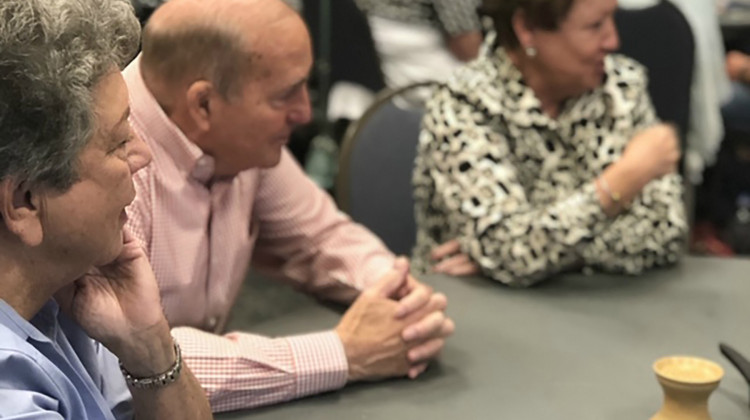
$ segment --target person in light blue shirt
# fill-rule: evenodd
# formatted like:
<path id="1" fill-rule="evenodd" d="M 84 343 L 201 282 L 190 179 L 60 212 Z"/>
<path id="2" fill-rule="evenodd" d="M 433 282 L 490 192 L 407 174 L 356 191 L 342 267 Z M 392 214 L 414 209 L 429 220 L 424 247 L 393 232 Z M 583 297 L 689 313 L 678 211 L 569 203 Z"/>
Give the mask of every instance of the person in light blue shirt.
<path id="1" fill-rule="evenodd" d="M 212 417 L 206 397 L 187 366 L 183 366 L 178 343 L 173 340 L 159 301 L 158 287 L 147 258 L 135 239 L 122 230 L 127 218 L 125 208 L 135 197 L 132 175 L 151 160 L 149 149 L 134 135 L 128 121 L 128 91 L 119 71 L 137 51 L 140 29 L 129 0 L 1 0 L 0 5 L 0 195 L 0 399 L 0 419 L 208 419 Z"/>
<path id="2" fill-rule="evenodd" d="M 0 417 L 5 418 L 37 411 L 58 412 L 63 418 L 78 419 L 92 418 L 95 412 L 100 419 L 127 419 L 132 417 L 131 395 L 120 372 L 116 357 L 105 348 L 87 336 L 83 330 L 59 311 L 59 307 L 54 300 L 48 301 L 30 322 L 25 320 L 5 302 L 0 299 L 0 369 L 3 373 L 0 377 Z"/>

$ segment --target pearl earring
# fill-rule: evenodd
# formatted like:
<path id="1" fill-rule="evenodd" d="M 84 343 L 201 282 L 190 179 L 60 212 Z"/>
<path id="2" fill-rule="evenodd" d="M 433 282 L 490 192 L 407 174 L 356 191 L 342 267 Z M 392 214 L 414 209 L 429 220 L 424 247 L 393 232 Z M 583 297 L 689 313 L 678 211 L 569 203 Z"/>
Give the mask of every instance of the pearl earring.
<path id="1" fill-rule="evenodd" d="M 525 48 L 525 52 L 528 57 L 534 57 L 537 55 L 537 51 L 534 47 L 530 46 Z"/>

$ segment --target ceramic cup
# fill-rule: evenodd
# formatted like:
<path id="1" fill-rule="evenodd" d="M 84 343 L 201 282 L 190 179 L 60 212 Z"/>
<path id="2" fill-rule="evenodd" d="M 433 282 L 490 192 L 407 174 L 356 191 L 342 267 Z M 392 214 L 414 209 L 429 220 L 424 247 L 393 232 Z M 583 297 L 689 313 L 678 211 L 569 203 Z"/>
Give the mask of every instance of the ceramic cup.
<path id="1" fill-rule="evenodd" d="M 659 411 L 650 420 L 711 420 L 708 408 L 708 400 L 710 395 L 718 386 L 720 381 L 724 374 L 723 368 L 716 363 L 703 358 L 687 356 L 669 356 L 657 360 L 653 365 L 653 369 L 664 392 L 664 403 Z"/>

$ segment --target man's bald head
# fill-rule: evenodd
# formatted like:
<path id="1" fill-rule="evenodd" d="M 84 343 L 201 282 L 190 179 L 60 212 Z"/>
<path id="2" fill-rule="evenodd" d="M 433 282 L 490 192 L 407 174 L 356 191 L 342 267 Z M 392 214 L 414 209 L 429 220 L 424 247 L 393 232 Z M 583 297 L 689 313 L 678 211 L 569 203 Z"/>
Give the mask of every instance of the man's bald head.
<path id="1" fill-rule="evenodd" d="M 262 58 L 264 49 L 273 44 L 273 25 L 286 19 L 301 19 L 296 12 L 280 0 L 170 0 L 162 6 L 151 16 L 143 34 L 143 51 L 141 61 L 142 70 L 145 78 L 161 85 L 168 85 L 172 88 L 186 86 L 197 80 L 211 81 L 220 95 L 227 97 L 242 84 L 254 61 Z"/>

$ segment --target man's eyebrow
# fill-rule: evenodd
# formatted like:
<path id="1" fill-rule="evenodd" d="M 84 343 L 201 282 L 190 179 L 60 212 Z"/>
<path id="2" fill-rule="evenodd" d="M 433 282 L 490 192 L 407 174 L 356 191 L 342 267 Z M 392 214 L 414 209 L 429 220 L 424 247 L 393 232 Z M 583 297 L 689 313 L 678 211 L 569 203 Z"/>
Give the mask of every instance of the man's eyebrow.
<path id="1" fill-rule="evenodd" d="M 310 77 L 306 75 L 305 77 L 297 81 L 293 84 L 292 85 L 288 85 L 281 90 L 277 91 L 279 95 L 289 95 L 293 93 L 298 89 L 308 83 Z"/>
<path id="2" fill-rule="evenodd" d="M 310 67 L 303 77 L 299 80 L 293 85 L 295 88 L 300 86 L 309 82 L 313 71 L 313 66 L 311 65 Z"/>
<path id="3" fill-rule="evenodd" d="M 306 75 L 306 76 L 295 83 L 295 84 L 291 87 L 295 89 L 309 82 L 309 75 Z"/>

